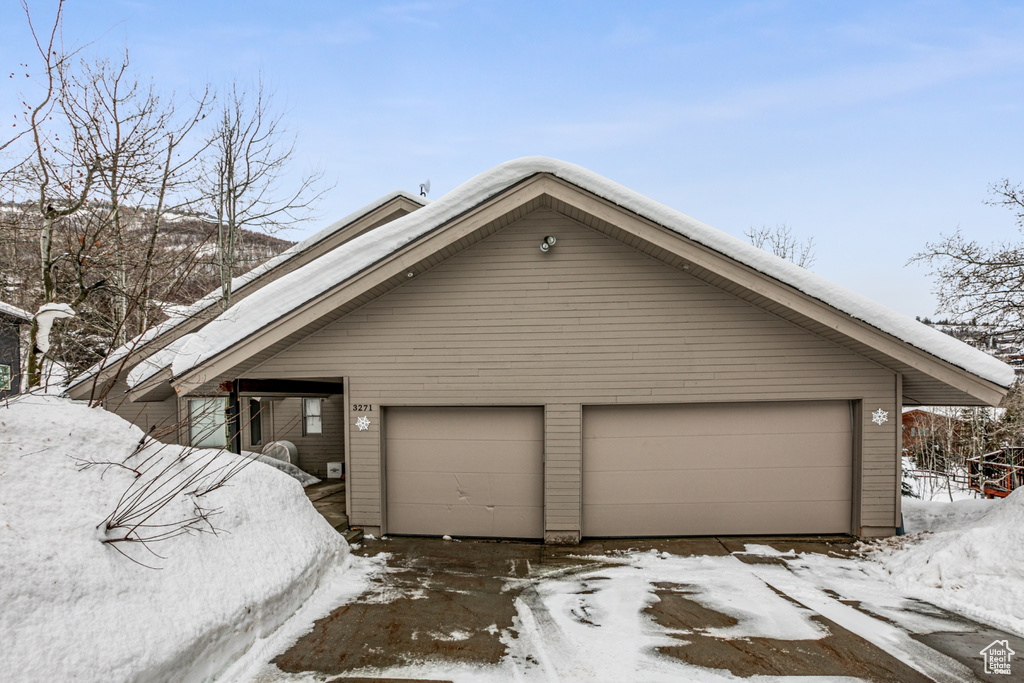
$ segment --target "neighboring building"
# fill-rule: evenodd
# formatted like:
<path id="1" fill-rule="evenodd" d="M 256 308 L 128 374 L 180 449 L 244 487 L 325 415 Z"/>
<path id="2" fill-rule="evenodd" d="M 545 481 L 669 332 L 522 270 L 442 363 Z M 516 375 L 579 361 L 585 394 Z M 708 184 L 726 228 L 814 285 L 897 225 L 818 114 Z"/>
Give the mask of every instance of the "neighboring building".
<path id="1" fill-rule="evenodd" d="M 947 320 L 934 321 L 918 318 L 922 322 L 937 329 L 993 356 L 1013 367 L 1019 377 L 1024 377 L 1024 331 L 1016 327 L 1007 327 L 975 322 L 955 322 Z"/>
<path id="2" fill-rule="evenodd" d="M 30 313 L 6 303 L 0 302 L 0 400 L 19 394 L 21 389 L 21 326 L 31 324 L 32 317 Z"/>
<path id="3" fill-rule="evenodd" d="M 944 413 L 940 414 L 932 411 L 915 408 L 904 410 L 902 414 L 903 446 L 908 453 L 917 453 L 920 449 L 929 447 L 940 432 L 944 436 L 949 429 L 957 430 L 961 420 Z"/>
<path id="4" fill-rule="evenodd" d="M 260 288 L 193 333 L 179 337 L 130 372 L 130 411 L 157 404 L 200 414 L 227 394 L 241 417 L 231 423 L 245 445 L 247 420 L 273 397 L 273 425 L 289 423 L 300 438 L 300 467 L 319 469 L 325 460 L 345 460 L 350 521 L 371 533 L 479 536 L 575 542 L 582 537 L 787 534 L 890 535 L 900 520 L 900 416 L 903 405 L 996 405 L 1014 380 L 1013 369 L 975 349 L 577 166 L 535 156 L 510 162 L 478 176 L 437 201 L 346 242 Z M 302 461 L 304 443 L 320 443 L 317 457 Z"/>
<path id="5" fill-rule="evenodd" d="M 134 403 L 129 400 L 126 378 L 131 370 L 147 363 L 148 359 L 197 330 L 221 313 L 219 288 L 186 309 L 184 313 L 160 324 L 114 351 L 102 362 L 73 379 L 66 393 L 75 399 L 100 401 L 104 407 L 133 422 L 159 439 L 185 444 L 222 446 L 226 444 L 225 397 L 180 399 L 170 396 L 163 400 Z M 330 429 L 341 429 L 336 420 L 324 435 L 311 435 L 297 415 L 304 404 L 301 390 L 318 392 L 311 397 L 322 398 L 332 385 L 291 384 L 287 387 L 293 394 L 267 391 L 258 396 L 248 397 L 243 407 L 242 448 L 258 451 L 264 444 L 278 440 L 292 440 L 300 449 L 299 465 L 311 473 L 326 477 L 326 462 L 343 459 L 340 449 L 326 445 L 334 435 Z M 232 284 L 232 301 L 236 304 L 268 284 L 318 258 L 357 236 L 422 207 L 428 200 L 406 192 L 396 191 L 384 196 L 329 226 L 234 280 Z M 326 410 L 330 411 L 336 401 L 327 403 Z"/>

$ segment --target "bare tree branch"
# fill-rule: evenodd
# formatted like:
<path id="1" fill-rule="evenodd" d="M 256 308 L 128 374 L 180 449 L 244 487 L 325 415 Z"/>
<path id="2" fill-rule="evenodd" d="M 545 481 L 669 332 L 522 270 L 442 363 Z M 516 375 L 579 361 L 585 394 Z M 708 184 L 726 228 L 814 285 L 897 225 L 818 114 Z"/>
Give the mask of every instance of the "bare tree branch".
<path id="1" fill-rule="evenodd" d="M 294 155 L 294 140 L 286 139 L 281 116 L 272 112 L 272 98 L 260 78 L 251 93 L 234 84 L 221 106 L 219 118 L 209 140 L 210 150 L 205 178 L 205 192 L 212 217 L 218 227 L 222 309 L 229 308 L 231 300 L 231 280 L 234 274 L 237 242 L 243 229 L 271 232 L 294 224 L 309 217 L 315 206 L 329 188 L 322 188 L 323 172 L 316 171 L 306 174 L 292 190 L 281 189 L 282 179 Z"/>
<path id="2" fill-rule="evenodd" d="M 1017 242 L 1003 242 L 987 245 L 966 237 L 959 228 L 951 235 L 940 235 L 939 241 L 926 244 L 924 250 L 910 259 L 908 263 L 924 263 L 931 268 L 929 275 L 935 278 L 935 294 L 938 300 L 938 309 L 956 318 L 1019 327 L 1024 326 L 1024 244 Z M 1007 208 L 1013 211 L 1019 229 L 1024 230 L 1024 186 L 1014 185 L 1007 179 L 989 187 L 993 198 L 986 203 Z"/>
<path id="3" fill-rule="evenodd" d="M 753 245 L 763 250 L 768 251 L 801 267 L 808 269 L 814 264 L 816 257 L 813 236 L 802 242 L 798 241 L 788 226 L 782 224 L 774 227 L 763 226 L 759 228 L 752 227 L 743 233 Z"/>

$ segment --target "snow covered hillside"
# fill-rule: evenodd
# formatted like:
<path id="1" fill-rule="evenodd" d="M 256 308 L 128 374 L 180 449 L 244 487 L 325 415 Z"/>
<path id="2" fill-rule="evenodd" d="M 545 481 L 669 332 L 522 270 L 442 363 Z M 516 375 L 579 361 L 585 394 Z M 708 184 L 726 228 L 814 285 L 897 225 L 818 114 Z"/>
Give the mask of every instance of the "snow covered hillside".
<path id="1" fill-rule="evenodd" d="M 4 680 L 163 681 L 199 681 L 213 677 L 233 663 L 258 639 L 266 638 L 308 599 L 325 573 L 348 561 L 349 547 L 308 502 L 298 481 L 277 469 L 252 461 L 222 486 L 216 486 L 218 476 L 197 479 L 142 525 L 107 528 L 104 522 L 120 502 L 122 511 L 131 502 L 125 491 L 138 492 L 160 472 L 165 476 L 195 473 L 204 458 L 216 457 L 213 468 L 243 463 L 232 454 L 151 443 L 137 451 L 143 432 L 115 415 L 53 396 L 23 395 L 0 409 L 0 649 L 0 667 Z M 191 519 L 192 531 L 145 545 L 138 542 L 108 542 L 134 534 L 145 538 L 173 532 Z M 127 467 L 97 465 L 83 468 L 89 461 L 125 463 Z M 196 513 L 204 509 L 215 532 Z"/>

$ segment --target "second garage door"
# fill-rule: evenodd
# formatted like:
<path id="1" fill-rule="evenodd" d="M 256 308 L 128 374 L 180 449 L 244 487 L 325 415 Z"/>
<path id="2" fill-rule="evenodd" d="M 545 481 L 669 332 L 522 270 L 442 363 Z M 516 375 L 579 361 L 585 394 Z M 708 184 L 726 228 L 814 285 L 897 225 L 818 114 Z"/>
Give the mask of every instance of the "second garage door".
<path id="1" fill-rule="evenodd" d="M 849 533 L 851 529 L 852 447 L 850 408 L 848 402 L 770 403 L 585 407 L 583 415 L 583 535 L 592 537 L 646 536 Z"/>
<path id="2" fill-rule="evenodd" d="M 388 533 L 418 535 L 447 535 L 468 537 L 541 538 L 543 533 L 543 409 L 528 407 L 408 407 L 387 409 L 385 415 L 386 504 Z"/>

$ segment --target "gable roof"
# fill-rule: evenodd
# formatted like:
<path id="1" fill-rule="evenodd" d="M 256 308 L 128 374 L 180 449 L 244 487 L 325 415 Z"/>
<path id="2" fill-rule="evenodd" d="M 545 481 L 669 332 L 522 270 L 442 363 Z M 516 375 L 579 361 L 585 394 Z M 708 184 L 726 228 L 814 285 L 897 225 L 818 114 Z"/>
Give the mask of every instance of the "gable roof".
<path id="1" fill-rule="evenodd" d="M 24 310 L 9 304 L 0 301 L 0 314 L 13 318 L 23 322 L 31 322 L 32 318 L 31 314 Z"/>
<path id="2" fill-rule="evenodd" d="M 1011 367 L 957 340 L 797 266 L 576 165 L 542 157 L 528 157 L 503 164 L 477 176 L 421 210 L 357 238 L 280 279 L 237 304 L 158 359 L 144 372 L 135 373 L 132 383 L 141 397 L 156 384 L 171 378 L 178 389 L 188 392 L 213 379 L 227 362 L 227 354 L 247 344 L 249 356 L 282 337 L 272 328 L 296 312 L 326 299 L 388 259 L 398 259 L 428 238 L 466 221 L 473 211 L 508 200 L 506 211 L 518 207 L 509 194 L 537 177 L 548 177 L 598 200 L 595 213 L 619 211 L 610 221 L 627 214 L 672 233 L 677 245 L 683 237 L 687 244 L 703 246 L 708 254 L 718 257 L 717 265 L 739 264 L 760 281 L 746 288 L 761 298 L 787 308 L 801 303 L 800 297 L 816 305 L 803 307 L 803 317 L 816 318 L 833 332 L 838 329 L 835 314 L 865 324 L 856 329 L 846 324 L 843 334 L 857 333 L 861 346 L 886 346 L 886 353 L 901 352 L 900 367 L 957 382 L 960 402 L 972 396 L 986 402 L 994 401 L 1015 381 Z M 663 251 L 675 247 L 664 240 L 656 248 Z M 770 293 L 760 282 L 776 287 Z M 912 348 L 924 354 L 903 353 Z M 353 297 L 359 292 L 353 284 Z"/>
<path id="3" fill-rule="evenodd" d="M 305 258 L 316 258 L 318 251 L 326 251 L 333 247 L 333 241 L 350 239 L 394 219 L 399 213 L 406 214 L 427 205 L 431 200 L 401 190 L 396 190 L 384 195 L 333 223 L 245 273 L 231 280 L 231 293 L 237 296 L 247 295 L 275 277 L 278 272 Z M 75 377 L 69 385 L 67 392 L 74 398 L 82 398 L 98 374 L 116 374 L 138 360 L 145 363 L 150 356 L 171 345 L 212 318 L 221 297 L 219 287 L 180 311 L 114 350 L 101 361 Z M 351 228 L 355 228 L 353 235 L 344 234 Z M 366 224 L 356 226 L 361 221 Z"/>

